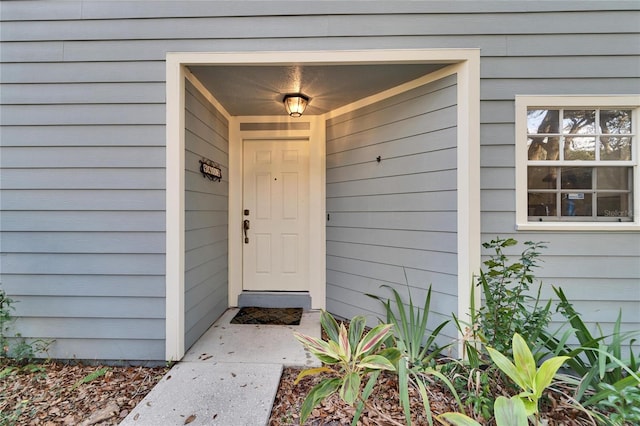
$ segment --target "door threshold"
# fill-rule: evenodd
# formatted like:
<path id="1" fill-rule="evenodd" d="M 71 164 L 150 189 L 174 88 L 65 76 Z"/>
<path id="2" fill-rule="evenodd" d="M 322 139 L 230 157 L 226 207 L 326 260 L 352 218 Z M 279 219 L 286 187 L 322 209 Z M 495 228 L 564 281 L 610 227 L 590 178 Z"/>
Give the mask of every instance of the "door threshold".
<path id="1" fill-rule="evenodd" d="M 302 308 L 306 311 L 311 310 L 311 297 L 309 292 L 297 292 L 275 291 L 243 291 L 238 298 L 238 307 L 246 307 L 251 306 L 269 308 Z"/>

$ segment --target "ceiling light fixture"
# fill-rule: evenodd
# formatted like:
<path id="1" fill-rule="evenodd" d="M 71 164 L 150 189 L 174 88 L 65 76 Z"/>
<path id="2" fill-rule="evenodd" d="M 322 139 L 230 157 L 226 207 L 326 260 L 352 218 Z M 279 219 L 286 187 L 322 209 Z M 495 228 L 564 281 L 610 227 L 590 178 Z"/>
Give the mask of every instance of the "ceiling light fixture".
<path id="1" fill-rule="evenodd" d="M 292 117 L 301 117 L 307 106 L 310 98 L 300 93 L 295 94 L 288 94 L 284 96 L 283 102 L 285 106 L 287 113 Z"/>

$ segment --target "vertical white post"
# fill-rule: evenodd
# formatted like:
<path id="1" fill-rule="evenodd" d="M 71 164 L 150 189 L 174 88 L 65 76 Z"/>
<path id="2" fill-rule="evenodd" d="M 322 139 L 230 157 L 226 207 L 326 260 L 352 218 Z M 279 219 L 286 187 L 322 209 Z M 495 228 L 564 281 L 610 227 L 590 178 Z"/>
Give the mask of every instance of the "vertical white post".
<path id="1" fill-rule="evenodd" d="M 458 234 L 458 317 L 465 321 L 470 309 L 471 285 L 473 285 L 473 275 L 479 270 L 480 262 L 481 229 L 480 200 L 480 51 L 470 51 L 466 60 L 460 63 L 458 70 L 458 144 L 457 150 L 458 208 L 457 230 Z M 458 356 L 463 356 L 463 344 L 462 335 L 459 335 Z M 480 292 L 476 290 L 474 303 L 478 306 L 480 299 Z"/>
<path id="2" fill-rule="evenodd" d="M 166 66 L 166 247 L 166 312 L 165 316 L 166 326 L 166 360 L 176 361 L 181 359 L 185 352 L 184 343 L 185 326 L 184 319 L 184 271 L 185 249 L 184 237 L 185 223 L 185 200 L 184 196 L 185 180 L 185 137 L 184 133 L 185 121 L 185 81 L 183 68 L 177 57 L 167 53 Z"/>

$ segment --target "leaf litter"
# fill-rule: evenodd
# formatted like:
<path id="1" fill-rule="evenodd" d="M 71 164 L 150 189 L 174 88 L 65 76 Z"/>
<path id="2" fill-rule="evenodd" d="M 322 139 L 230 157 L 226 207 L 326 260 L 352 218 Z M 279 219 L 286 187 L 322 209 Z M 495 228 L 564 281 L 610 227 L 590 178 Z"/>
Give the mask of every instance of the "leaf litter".
<path id="1" fill-rule="evenodd" d="M 119 424 L 156 384 L 169 369 L 164 367 L 105 366 L 61 363 L 52 361 L 34 365 L 40 368 L 28 368 L 12 364 L 10 360 L 0 358 L 0 370 L 11 369 L 10 373 L 0 378 L 0 421 L 10 424 L 35 426 L 70 425 L 95 425 L 106 426 Z"/>

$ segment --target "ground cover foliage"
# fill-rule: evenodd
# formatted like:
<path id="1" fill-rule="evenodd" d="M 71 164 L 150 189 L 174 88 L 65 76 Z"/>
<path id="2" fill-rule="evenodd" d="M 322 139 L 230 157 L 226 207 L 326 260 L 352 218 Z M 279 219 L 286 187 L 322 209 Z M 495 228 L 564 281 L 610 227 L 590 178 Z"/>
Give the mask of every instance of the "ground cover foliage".
<path id="1" fill-rule="evenodd" d="M 156 384 L 167 371 L 167 367 L 113 366 L 71 364 L 51 361 L 26 364 L 17 363 L 13 360 L 3 359 L 0 363 L 0 425 L 41 425 L 45 426 L 58 425 L 118 425 Z"/>
<path id="2" fill-rule="evenodd" d="M 380 322 L 390 324 L 392 328 L 379 326 L 363 331 L 364 318 L 357 317 L 339 324 L 329 313 L 323 312 L 321 319 L 323 339 L 295 335 L 305 348 L 323 362 L 323 367 L 309 370 L 286 369 L 273 407 L 270 426 L 302 424 L 307 425 L 486 425 L 509 426 L 544 425 L 640 425 L 640 369 L 633 348 L 640 331 L 621 332 L 621 314 L 615 319 L 613 333 L 604 334 L 599 328 L 587 327 L 561 288 L 553 288 L 557 297 L 555 302 L 540 300 L 541 285 L 533 276 L 544 244 L 527 242 L 520 256 L 512 255 L 516 240 L 498 238 L 482 245 L 493 254 L 485 262 L 473 286 L 471 308 L 467 319 L 451 316 L 463 337 L 465 360 L 456 360 L 444 357 L 446 347 L 437 347 L 434 341 L 442 326 L 426 329 L 431 290 L 423 303 L 415 303 L 410 296 L 404 301 L 392 287 L 387 299 L 379 295 L 372 295 L 385 306 L 386 318 Z M 550 329 L 550 318 L 555 311 L 567 320 L 560 329 Z M 485 296 L 482 306 L 473 305 L 473 292 L 482 290 Z"/>

